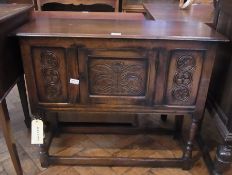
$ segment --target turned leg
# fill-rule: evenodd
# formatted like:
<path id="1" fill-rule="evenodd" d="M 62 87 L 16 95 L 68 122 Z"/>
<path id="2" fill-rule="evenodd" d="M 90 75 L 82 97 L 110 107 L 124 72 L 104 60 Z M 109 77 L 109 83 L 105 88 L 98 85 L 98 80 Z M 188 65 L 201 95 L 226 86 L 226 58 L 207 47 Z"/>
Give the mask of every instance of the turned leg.
<path id="1" fill-rule="evenodd" d="M 24 121 L 28 129 L 29 128 L 30 128 L 31 123 L 31 119 L 29 111 L 29 109 L 27 97 L 25 84 L 24 75 L 22 75 L 17 83 L 17 85 L 20 97 L 23 110 L 25 118 L 25 120 Z"/>
<path id="2" fill-rule="evenodd" d="M 230 168 L 230 164 L 232 163 L 232 143 L 225 142 L 223 145 L 219 145 L 217 148 L 217 150 L 214 162 L 215 174 L 221 174 L 223 173 Z"/>
<path id="3" fill-rule="evenodd" d="M 0 122 L 2 126 L 3 132 L 8 149 L 13 163 L 14 167 L 16 171 L 17 175 L 22 175 L 23 173 L 20 162 L 17 151 L 15 142 L 14 141 L 12 138 L 11 128 L 10 123 L 9 113 L 8 112 L 6 103 L 5 98 L 0 104 Z"/>
<path id="4" fill-rule="evenodd" d="M 44 140 L 44 143 L 40 145 L 40 159 L 41 167 L 46 168 L 49 166 L 49 156 L 47 143 L 45 138 Z"/>
<path id="5" fill-rule="evenodd" d="M 47 168 L 50 164 L 49 153 L 49 148 L 51 144 L 53 136 L 58 130 L 58 126 L 57 113 L 54 112 L 50 113 L 44 113 L 43 111 L 39 111 L 38 114 L 38 118 L 42 119 L 44 124 L 44 129 L 46 126 L 47 121 L 48 121 L 50 125 L 46 128 L 49 129 L 45 132 L 44 130 L 44 135 L 45 135 L 43 144 L 40 144 L 40 159 L 41 165 L 43 168 Z"/>
<path id="6" fill-rule="evenodd" d="M 168 121 L 167 120 L 167 115 L 163 114 L 161 114 L 161 120 L 164 122 Z"/>
<path id="7" fill-rule="evenodd" d="M 190 129 L 189 138 L 188 138 L 186 147 L 183 157 L 184 161 L 185 161 L 183 165 L 183 169 L 185 170 L 189 170 L 191 168 L 192 164 L 192 154 L 193 144 L 195 137 L 197 133 L 199 122 L 199 120 L 195 118 L 194 117 L 193 115 L 191 126 Z"/>
<path id="8" fill-rule="evenodd" d="M 182 135 L 182 131 L 183 125 L 184 115 L 177 115 L 175 116 L 175 120 L 174 131 L 175 129 L 174 135 L 174 139 L 179 139 Z"/>
<path id="9" fill-rule="evenodd" d="M 41 144 L 39 145 L 40 149 L 40 161 L 41 165 L 43 168 L 47 168 L 49 165 L 49 152 L 48 154 L 50 143 L 46 133 L 45 132 L 44 130 L 44 134 L 45 136 L 43 140 L 43 144 Z M 42 119 L 44 124 L 44 129 L 45 127 L 45 122 L 46 124 L 45 117 L 45 113 L 40 111 L 38 114 L 38 117 Z M 48 133 L 50 133 L 50 129 L 49 127 Z"/>

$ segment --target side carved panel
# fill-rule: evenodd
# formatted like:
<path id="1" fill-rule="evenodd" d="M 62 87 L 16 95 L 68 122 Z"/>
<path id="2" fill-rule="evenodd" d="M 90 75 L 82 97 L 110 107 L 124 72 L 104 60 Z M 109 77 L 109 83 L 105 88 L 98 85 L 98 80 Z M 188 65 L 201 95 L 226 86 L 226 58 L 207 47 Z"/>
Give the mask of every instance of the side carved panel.
<path id="1" fill-rule="evenodd" d="M 144 96 L 145 94 L 147 77 L 146 72 L 147 63 L 143 60 L 138 60 L 134 59 L 130 60 L 111 59 L 90 59 L 89 70 L 89 78 L 90 90 L 90 94 L 97 95 L 104 95 L 127 96 Z"/>
<path id="2" fill-rule="evenodd" d="M 67 71 L 65 63 L 65 53 L 63 48 L 57 48 L 37 47 L 33 47 L 32 50 L 32 55 L 34 64 L 34 68 L 35 80 L 38 94 L 37 94 L 40 102 L 66 102 L 67 100 Z"/>
<path id="3" fill-rule="evenodd" d="M 170 60 L 169 71 L 167 86 L 167 92 L 166 94 L 167 104 L 180 105 L 194 105 L 196 99 L 197 93 L 198 88 L 201 75 L 202 63 L 203 61 L 204 51 L 199 50 L 176 50 L 171 52 L 171 56 Z"/>
<path id="4" fill-rule="evenodd" d="M 196 61 L 194 57 L 190 54 L 185 54 L 187 55 L 183 55 L 176 59 L 176 71 L 173 80 L 173 84 L 172 95 L 175 100 L 184 102 L 189 100 L 191 92 L 192 81 L 193 73 L 195 70 L 196 65 Z"/>
<path id="5" fill-rule="evenodd" d="M 59 64 L 59 60 L 55 53 L 49 50 L 43 50 L 40 55 L 41 59 L 40 61 L 41 63 L 41 72 L 44 79 L 44 83 L 46 92 L 46 95 L 48 99 L 53 99 L 59 97 L 59 96 L 61 93 L 61 87 L 60 74 L 58 70 L 60 65 Z"/>

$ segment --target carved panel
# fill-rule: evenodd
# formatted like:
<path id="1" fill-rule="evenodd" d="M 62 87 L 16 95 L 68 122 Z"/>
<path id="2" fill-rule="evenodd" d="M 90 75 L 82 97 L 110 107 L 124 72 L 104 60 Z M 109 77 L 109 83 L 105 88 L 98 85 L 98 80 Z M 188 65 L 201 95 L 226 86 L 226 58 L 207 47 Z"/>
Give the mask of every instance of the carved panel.
<path id="1" fill-rule="evenodd" d="M 78 50 L 78 57 L 80 77 L 80 102 L 84 104 L 92 103 L 93 104 L 127 105 L 151 105 L 153 97 L 156 78 L 156 65 L 157 55 L 158 55 L 156 50 L 150 50 L 143 48 L 122 48 L 92 49 L 82 48 Z"/>
<path id="2" fill-rule="evenodd" d="M 60 48 L 47 48 L 33 47 L 32 50 L 32 54 L 34 65 L 35 76 L 36 86 L 38 90 L 38 93 L 39 101 L 44 102 L 51 102 L 55 101 L 64 102 L 67 100 L 67 80 L 66 73 L 65 58 L 64 49 Z"/>
<path id="3" fill-rule="evenodd" d="M 192 54 L 184 54 L 186 55 L 181 55 L 176 61 L 176 71 L 173 80 L 173 87 L 172 94 L 175 100 L 182 101 L 188 101 L 191 93 L 192 78 L 195 67 L 196 66 L 195 59 Z"/>
<path id="4" fill-rule="evenodd" d="M 180 50 L 176 50 L 171 52 L 171 58 L 169 68 L 169 72 L 167 86 L 167 93 L 166 97 L 168 102 L 167 101 L 168 104 L 181 105 L 192 105 L 196 102 L 195 101 L 197 95 L 198 83 L 199 82 L 201 73 L 203 56 L 204 51 Z"/>
<path id="5" fill-rule="evenodd" d="M 89 68 L 89 76 L 90 94 L 97 95 L 104 95 L 127 96 L 145 96 L 146 83 L 147 79 L 146 72 L 146 61 L 133 59 L 131 60 L 109 59 L 103 58 L 105 59 L 96 59 L 92 58 L 94 59 L 90 59 Z"/>
<path id="6" fill-rule="evenodd" d="M 59 61 L 57 57 L 53 52 L 48 50 L 43 50 L 40 55 L 41 59 L 41 70 L 44 80 L 46 95 L 48 99 L 53 99 L 58 97 L 61 93 L 61 87 L 60 76 L 58 71 L 59 65 Z"/>

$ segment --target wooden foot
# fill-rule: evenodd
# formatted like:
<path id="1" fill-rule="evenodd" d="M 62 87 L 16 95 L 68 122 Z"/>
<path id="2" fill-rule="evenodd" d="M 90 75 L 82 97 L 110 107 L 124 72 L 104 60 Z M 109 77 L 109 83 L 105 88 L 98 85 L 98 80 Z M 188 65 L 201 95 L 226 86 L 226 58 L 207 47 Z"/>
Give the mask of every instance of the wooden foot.
<path id="1" fill-rule="evenodd" d="M 53 136 L 54 132 L 54 127 L 53 129 L 54 125 L 53 127 L 52 123 L 50 127 L 48 127 L 48 131 L 49 132 L 45 133 L 44 143 L 40 145 L 40 159 L 41 165 L 43 168 L 47 168 L 50 164 L 49 157 L 49 148 L 52 141 Z M 46 122 L 45 121 L 45 116 L 44 112 L 42 112 L 38 114 L 39 117 L 43 119 L 44 124 L 44 126 Z M 55 114 L 54 116 L 56 116 Z"/>
<path id="2" fill-rule="evenodd" d="M 222 174 L 230 168 L 230 164 L 232 163 L 232 144 L 230 144 L 226 142 L 225 143 L 224 145 L 219 145 L 217 148 L 217 150 L 214 162 L 215 174 Z"/>
<path id="3" fill-rule="evenodd" d="M 10 122 L 9 114 L 8 111 L 5 99 L 0 103 L 0 122 L 2 126 L 3 132 L 6 142 L 11 158 L 17 175 L 23 175 L 23 173 L 20 162 L 17 151 L 15 142 L 14 141 L 12 137 Z"/>
<path id="4" fill-rule="evenodd" d="M 45 168 L 46 168 L 50 165 L 49 160 L 49 152 L 48 154 L 49 147 L 51 143 L 51 134 L 49 137 L 45 137 L 44 139 L 44 143 L 40 145 L 40 162 L 42 167 Z"/>
<path id="5" fill-rule="evenodd" d="M 31 119 L 29 111 L 28 102 L 27 97 L 25 84 L 24 75 L 22 75 L 17 83 L 17 85 L 21 101 L 24 114 L 25 118 L 25 120 L 24 121 L 28 129 L 29 128 L 31 127 Z"/>
<path id="6" fill-rule="evenodd" d="M 49 166 L 49 155 L 47 150 L 45 150 L 44 145 L 40 145 L 40 151 L 41 149 L 40 153 L 40 157 L 41 167 L 46 168 Z"/>
<path id="7" fill-rule="evenodd" d="M 183 169 L 185 170 L 189 170 L 192 166 L 192 154 L 193 142 L 197 133 L 198 126 L 199 124 L 199 120 L 193 117 L 190 129 L 189 138 L 188 137 L 186 148 L 184 153 L 183 158 L 185 161 Z"/>
<path id="8" fill-rule="evenodd" d="M 182 134 L 182 130 L 183 126 L 184 115 L 177 115 L 176 114 L 175 119 L 174 132 L 175 130 L 174 135 L 174 139 L 178 139 L 181 138 Z"/>

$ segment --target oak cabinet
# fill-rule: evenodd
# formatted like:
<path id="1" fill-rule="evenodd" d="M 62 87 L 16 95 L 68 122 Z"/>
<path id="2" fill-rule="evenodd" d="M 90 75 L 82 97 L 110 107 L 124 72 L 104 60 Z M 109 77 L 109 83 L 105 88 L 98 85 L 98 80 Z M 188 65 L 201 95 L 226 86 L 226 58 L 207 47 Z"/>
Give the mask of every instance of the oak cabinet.
<path id="1" fill-rule="evenodd" d="M 172 114 L 181 120 L 186 113 L 192 118 L 188 139 L 182 157 L 176 158 L 140 158 L 134 159 L 122 157 L 58 157 L 49 155 L 48 151 L 50 142 L 52 137 L 45 136 L 45 143 L 41 145 L 40 155 L 42 166 L 46 167 L 51 164 L 86 165 L 131 166 L 178 167 L 189 169 L 192 165 L 192 151 L 193 143 L 203 113 L 216 50 L 218 42 L 227 42 L 228 40 L 204 24 L 167 21 L 134 21 L 112 20 L 86 20 L 50 18 L 38 18 L 17 31 L 17 35 L 20 39 L 23 61 L 32 113 L 46 121 L 50 121 L 51 134 L 60 129 L 57 122 L 50 114 L 65 112 L 121 114 Z M 179 122 L 176 126 L 175 134 L 181 130 Z"/>

